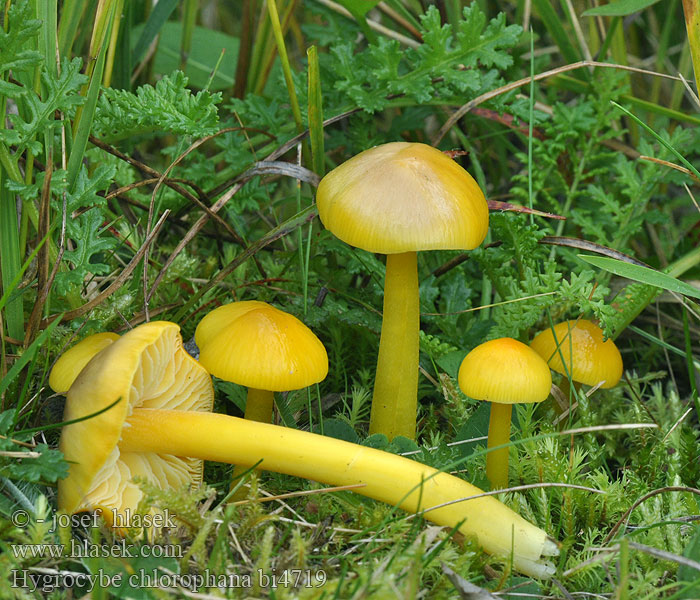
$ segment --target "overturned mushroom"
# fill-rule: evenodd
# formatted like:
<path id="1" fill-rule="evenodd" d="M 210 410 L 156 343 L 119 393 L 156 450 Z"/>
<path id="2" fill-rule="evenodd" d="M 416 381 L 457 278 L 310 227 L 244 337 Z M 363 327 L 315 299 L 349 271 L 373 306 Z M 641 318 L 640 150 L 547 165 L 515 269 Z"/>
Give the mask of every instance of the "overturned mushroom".
<path id="1" fill-rule="evenodd" d="M 261 468 L 333 485 L 364 484 L 356 492 L 412 512 L 423 511 L 426 519 L 476 537 L 487 553 L 512 558 L 513 567 L 529 576 L 548 577 L 555 571 L 545 557 L 558 554 L 557 545 L 543 532 L 491 496 L 465 500 L 483 492 L 461 479 L 409 459 L 367 447 L 302 431 L 210 413 L 212 396 L 211 377 L 183 350 L 177 324 L 153 321 L 128 332 L 87 365 L 68 392 L 65 419 L 85 418 L 103 409 L 99 415 L 63 427 L 60 446 L 71 466 L 68 478 L 59 482 L 59 509 L 69 513 L 99 509 L 111 523 L 113 516 L 136 510 L 141 494 L 130 478 L 142 475 L 164 488 L 200 480 L 202 459 L 252 466 L 260 461 Z"/>

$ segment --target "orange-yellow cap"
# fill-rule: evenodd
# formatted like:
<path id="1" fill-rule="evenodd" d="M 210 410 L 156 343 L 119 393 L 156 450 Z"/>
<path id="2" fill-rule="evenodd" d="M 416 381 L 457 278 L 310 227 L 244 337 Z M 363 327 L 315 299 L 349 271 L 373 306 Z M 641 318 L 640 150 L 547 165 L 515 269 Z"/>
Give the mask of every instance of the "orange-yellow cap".
<path id="1" fill-rule="evenodd" d="M 118 334 L 110 332 L 105 332 L 87 336 L 61 355 L 52 368 L 49 377 L 49 385 L 54 392 L 65 395 L 78 375 L 92 358 L 119 338 Z"/>
<path id="2" fill-rule="evenodd" d="M 157 408 L 187 411 L 211 411 L 214 396 L 211 378 L 204 368 L 183 349 L 178 324 L 154 320 L 134 328 L 108 346 L 86 365 L 68 391 L 64 415 L 66 421 L 84 419 L 65 426 L 62 431 L 59 446 L 69 464 L 69 476 L 58 483 L 58 508 L 70 514 L 86 510 L 100 510 L 108 523 L 113 525 L 114 510 L 125 522 L 130 520 L 129 513 L 135 513 L 143 494 L 133 478 L 138 476 L 151 482 L 161 489 L 202 483 L 203 460 L 146 452 L 122 452 L 120 448 L 122 428 L 129 426 L 127 420 L 135 408 Z"/>
<path id="3" fill-rule="evenodd" d="M 473 249 L 485 239 L 488 227 L 488 207 L 483 193 L 471 175 L 445 154 L 430 146 L 418 143 L 393 142 L 378 146 L 356 155 L 326 175 L 318 187 L 316 199 L 319 216 L 324 226 L 348 244 L 373 252 L 388 254 L 435 249 Z"/>
<path id="4" fill-rule="evenodd" d="M 566 376 L 568 371 L 574 381 L 589 385 L 596 385 L 603 380 L 602 388 L 609 388 L 615 386 L 621 377 L 623 369 L 622 359 L 619 350 L 611 339 L 604 340 L 601 328 L 589 320 L 579 319 L 560 323 L 551 328 L 541 332 L 529 344 L 549 365 L 552 369 Z"/>
<path id="5" fill-rule="evenodd" d="M 200 350 L 199 362 L 212 374 L 219 378 L 252 388 L 273 391 L 285 391 L 303 388 L 324 379 L 328 371 L 327 353 L 323 345 L 310 329 L 295 317 L 266 303 L 258 301 L 243 301 L 224 305 L 208 313 L 196 328 L 195 340 Z"/>
<path id="6" fill-rule="evenodd" d="M 458 376 L 458 383 L 463 392 L 471 398 L 505 404 L 541 402 L 548 397 L 551 387 L 551 374 L 547 365 L 541 357 L 528 346 L 512 338 L 499 338 L 484 343 L 476 347 L 466 356 L 461 365 Z"/>

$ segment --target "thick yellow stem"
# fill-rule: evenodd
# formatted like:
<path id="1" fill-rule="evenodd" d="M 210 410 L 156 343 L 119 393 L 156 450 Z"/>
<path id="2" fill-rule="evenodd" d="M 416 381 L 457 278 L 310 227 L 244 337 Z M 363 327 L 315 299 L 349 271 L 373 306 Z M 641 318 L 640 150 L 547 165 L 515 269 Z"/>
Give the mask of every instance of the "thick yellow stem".
<path id="1" fill-rule="evenodd" d="M 487 448 L 491 448 L 508 444 L 510 440 L 510 432 L 512 409 L 512 405 L 492 402 L 490 416 L 488 435 Z M 500 489 L 508 487 L 508 475 L 509 447 L 488 451 L 487 458 L 486 472 L 492 489 Z"/>
<path id="2" fill-rule="evenodd" d="M 383 319 L 369 429 L 370 433 L 384 433 L 390 440 L 399 434 L 414 440 L 416 425 L 420 319 L 419 312 L 419 295 L 417 269 L 417 254 L 413 252 L 387 255 Z"/>
<path id="3" fill-rule="evenodd" d="M 272 422 L 272 413 L 273 409 L 274 395 L 272 391 L 264 390 L 253 388 L 248 388 L 245 412 L 245 419 L 266 423 Z"/>
<path id="4" fill-rule="evenodd" d="M 274 396 L 272 391 L 253 388 L 248 388 L 246 404 L 244 415 L 245 419 L 263 423 L 270 423 L 272 419 Z M 237 465 L 233 467 L 231 488 L 234 489 L 243 473 L 249 470 L 247 466 Z M 247 484 L 235 491 L 230 501 L 235 501 L 245 499 L 247 492 Z"/>
<path id="5" fill-rule="evenodd" d="M 462 502 L 460 500 L 483 493 L 479 489 L 461 479 L 404 457 L 303 431 L 255 422 L 219 414 L 152 409 L 135 409 L 123 429 L 120 450 L 124 452 L 152 452 L 246 465 L 252 465 L 263 459 L 260 468 L 333 485 L 365 484 L 356 492 L 413 513 L 424 509 L 426 519 L 447 527 L 458 527 L 463 534 L 475 536 L 486 552 L 507 558 L 513 551 L 513 565 L 518 571 L 532 576 L 545 577 L 554 573 L 552 565 L 541 561 L 543 556 L 557 554 L 555 543 L 547 539 L 545 532 L 526 521 L 493 497 L 481 497 Z M 427 509 L 448 502 L 455 503 L 432 510 Z"/>

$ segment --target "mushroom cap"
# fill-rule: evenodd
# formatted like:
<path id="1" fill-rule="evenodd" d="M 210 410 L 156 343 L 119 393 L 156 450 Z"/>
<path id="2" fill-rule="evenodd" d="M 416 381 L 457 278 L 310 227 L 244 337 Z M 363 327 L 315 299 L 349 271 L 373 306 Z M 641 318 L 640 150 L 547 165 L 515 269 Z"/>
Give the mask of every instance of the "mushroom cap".
<path id="1" fill-rule="evenodd" d="M 295 317 L 264 302 L 256 301 L 242 301 L 224 305 L 208 313 L 197 326 L 194 339 L 200 350 L 199 362 L 212 374 L 221 379 L 252 388 L 273 391 L 285 391 L 303 388 L 324 379 L 328 371 L 328 360 L 325 347 L 310 329 Z"/>
<path id="2" fill-rule="evenodd" d="M 88 336 L 73 346 L 59 357 L 51 370 L 49 377 L 49 385 L 54 392 L 65 395 L 78 375 L 92 358 L 120 337 L 115 333 L 105 332 Z"/>
<path id="3" fill-rule="evenodd" d="M 82 418 L 114 405 L 96 416 L 64 426 L 59 446 L 70 466 L 68 477 L 58 483 L 58 508 L 70 514 L 84 510 L 100 510 L 108 523 L 113 524 L 113 510 L 128 520 L 129 513 L 134 514 L 142 497 L 141 489 L 131 480 L 135 475 L 150 480 L 163 489 L 201 483 L 203 464 L 201 460 L 151 453 L 120 452 L 119 444 L 123 427 L 128 427 L 127 420 L 134 408 L 161 408 L 186 411 L 212 411 L 214 395 L 211 377 L 183 348 L 178 325 L 157 320 L 138 326 L 108 346 L 84 368 L 68 391 L 64 415 L 66 421 Z"/>
<path id="4" fill-rule="evenodd" d="M 360 153 L 339 166 L 325 176 L 318 187 L 316 201 L 320 219 L 325 227 L 346 243 L 369 251 L 387 254 L 436 249 L 474 249 L 484 240 L 488 227 L 488 207 L 483 193 L 471 175 L 445 154 L 430 146 L 418 143 L 393 142 L 378 146 Z"/>
<path id="5" fill-rule="evenodd" d="M 619 350 L 611 339 L 604 340 L 603 332 L 599 326 L 588 320 L 578 319 L 563 322 L 539 333 L 529 344 L 549 365 L 553 370 L 565 375 L 569 372 L 573 381 L 593 386 L 604 380 L 601 388 L 611 388 L 617 384 L 623 372 L 623 364 Z M 573 362 L 570 356 L 573 349 Z M 566 361 L 567 369 L 563 368 Z"/>
<path id="6" fill-rule="evenodd" d="M 466 395 L 472 398 L 505 404 L 541 402 L 548 397 L 551 387 L 551 373 L 545 361 L 528 346 L 512 338 L 500 338 L 483 343 L 475 348 L 466 356 L 461 365 L 458 376 L 459 386 Z"/>

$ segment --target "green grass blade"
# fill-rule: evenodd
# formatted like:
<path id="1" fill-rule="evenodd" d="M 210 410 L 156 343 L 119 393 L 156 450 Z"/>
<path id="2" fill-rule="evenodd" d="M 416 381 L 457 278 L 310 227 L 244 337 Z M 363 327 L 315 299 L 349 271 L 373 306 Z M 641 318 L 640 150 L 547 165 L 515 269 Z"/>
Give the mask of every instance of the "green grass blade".
<path id="1" fill-rule="evenodd" d="M 148 48 L 160 31 L 164 24 L 178 5 L 178 0 L 160 0 L 155 6 L 149 17 L 143 30 L 134 48 L 132 56 L 132 63 L 135 64 L 139 63 Z"/>
<path id="2" fill-rule="evenodd" d="M 294 86 L 291 67 L 289 61 L 276 3 L 275 0 L 267 0 L 267 5 L 271 24 L 279 56 L 281 63 L 288 92 L 293 115 L 298 134 L 304 131 L 300 107 Z"/>
<path id="3" fill-rule="evenodd" d="M 0 299 L 0 311 L 2 311 L 19 284 L 23 275 L 33 260 L 35 259 L 44 243 L 48 240 L 49 233 L 38 244 L 15 275 L 15 276 L 6 286 L 4 281 L 3 284 L 3 293 Z"/>
<path id="4" fill-rule="evenodd" d="M 183 25 L 180 54 L 180 69 L 184 71 L 192 45 L 192 41 L 197 14 L 198 0 L 185 0 L 182 20 Z"/>
<path id="5" fill-rule="evenodd" d="M 683 324 L 685 347 L 685 355 L 687 364 L 690 387 L 691 387 L 691 396 L 696 406 L 696 411 L 700 410 L 697 385 L 695 374 L 695 368 L 692 350 L 692 343 L 688 319 L 688 310 L 684 305 L 683 310 Z"/>
<path id="6" fill-rule="evenodd" d="M 650 268 L 624 262 L 613 258 L 596 256 L 582 255 L 579 254 L 578 257 L 590 264 L 609 272 L 626 278 L 669 291 L 700 299 L 700 291 L 694 287 L 665 273 Z"/>
<path id="7" fill-rule="evenodd" d="M 7 389 L 24 367 L 31 361 L 39 348 L 46 343 L 48 337 L 58 325 L 61 320 L 60 315 L 46 328 L 22 354 L 14 363 L 10 369 L 0 382 L 0 396 L 2 396 Z"/>
<path id="8" fill-rule="evenodd" d="M 84 157 L 91 129 L 101 85 L 106 59 L 107 49 L 109 44 L 110 34 L 114 19 L 114 12 L 110 19 L 108 29 L 91 76 L 87 94 L 87 98 L 80 115 L 67 167 L 67 176 L 68 188 L 72 189 L 75 182 Z"/>
<path id="9" fill-rule="evenodd" d="M 555 11 L 553 4 L 550 0 L 533 0 L 533 6 L 542 20 L 546 28 L 558 47 L 562 55 L 567 62 L 573 63 L 581 60 L 581 57 L 570 41 L 570 35 L 564 28 L 562 24 L 562 19 Z"/>
<path id="10" fill-rule="evenodd" d="M 307 50 L 308 66 L 308 111 L 309 133 L 311 147 L 313 171 L 321 177 L 324 175 L 324 155 L 323 112 L 321 82 L 317 49 L 314 45 Z"/>
<path id="11" fill-rule="evenodd" d="M 682 164 L 688 168 L 699 180 L 700 178 L 700 172 L 677 150 L 672 146 L 643 121 L 628 110 L 617 103 L 613 101 L 612 104 L 625 113 L 657 140 L 660 144 L 667 148 L 670 152 L 680 160 Z"/>
<path id="12" fill-rule="evenodd" d="M 88 3 L 83 0 L 65 0 L 62 5 L 61 16 L 58 32 L 58 37 L 59 51 L 61 56 L 70 56 L 79 25 Z"/>
<path id="13" fill-rule="evenodd" d="M 687 352 L 676 347 L 646 331 L 633 325 L 628 328 L 635 333 L 664 349 L 678 356 L 687 357 Z M 694 360 L 691 354 L 691 359 L 695 368 L 700 369 L 700 362 Z"/>
<path id="14" fill-rule="evenodd" d="M 587 10 L 581 15 L 586 16 L 603 16 L 618 17 L 627 16 L 641 11 L 658 2 L 660 0 L 617 0 L 617 1 Z"/>
<path id="15" fill-rule="evenodd" d="M 18 284 L 13 283 L 21 273 L 21 260 L 20 256 L 18 218 L 14 196 L 5 186 L 6 176 L 4 169 L 0 165 L 0 267 L 2 271 L 2 284 L 6 294 Z M 21 295 L 7 300 L 4 318 L 9 336 L 18 340 L 24 340 L 24 319 L 22 299 Z"/>

